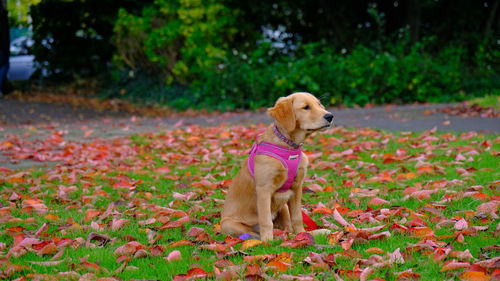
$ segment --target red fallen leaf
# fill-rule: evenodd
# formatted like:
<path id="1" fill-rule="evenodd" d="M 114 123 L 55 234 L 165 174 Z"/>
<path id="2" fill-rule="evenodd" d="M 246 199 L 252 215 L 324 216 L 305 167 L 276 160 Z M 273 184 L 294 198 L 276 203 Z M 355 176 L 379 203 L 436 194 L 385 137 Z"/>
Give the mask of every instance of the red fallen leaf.
<path id="1" fill-rule="evenodd" d="M 232 179 L 225 179 L 221 181 L 220 184 L 221 187 L 229 187 L 232 183 Z"/>
<path id="2" fill-rule="evenodd" d="M 158 245 L 154 245 L 150 247 L 149 250 L 152 256 L 162 256 L 164 252 L 164 248 L 162 246 Z"/>
<path id="3" fill-rule="evenodd" d="M 136 222 L 140 225 L 148 225 L 153 224 L 157 221 L 156 220 L 155 218 L 151 218 L 149 219 L 143 220 Z"/>
<path id="4" fill-rule="evenodd" d="M 350 279 L 357 280 L 359 280 L 360 276 L 362 271 L 359 269 L 350 270 L 340 269 L 339 272 L 339 274 L 343 275 Z"/>
<path id="5" fill-rule="evenodd" d="M 417 168 L 417 173 L 420 174 L 430 174 L 434 173 L 434 168 L 431 166 L 421 166 Z"/>
<path id="6" fill-rule="evenodd" d="M 238 238 L 236 238 L 228 236 L 224 239 L 225 244 L 230 247 L 232 247 L 238 244 L 243 242 L 245 240 Z"/>
<path id="7" fill-rule="evenodd" d="M 218 186 L 217 185 L 205 179 L 198 182 L 193 182 L 191 185 L 191 186 L 200 188 L 205 189 L 214 189 Z"/>
<path id="8" fill-rule="evenodd" d="M 197 267 L 196 267 L 188 270 L 186 274 L 181 274 L 174 276 L 173 280 L 176 281 L 192 280 L 193 279 L 204 278 L 208 277 L 208 273 L 202 269 Z"/>
<path id="9" fill-rule="evenodd" d="M 121 180 L 113 184 L 113 188 L 122 188 L 129 189 L 134 188 L 136 183 L 134 182 L 128 182 L 124 180 Z"/>
<path id="10" fill-rule="evenodd" d="M 225 259 L 220 259 L 215 262 L 214 261 L 214 266 L 219 268 L 223 268 L 231 266 L 234 266 L 234 263 L 232 261 Z"/>
<path id="11" fill-rule="evenodd" d="M 454 257 L 458 258 L 462 260 L 470 259 L 474 259 L 474 257 L 473 257 L 468 249 L 464 250 L 466 251 L 451 251 L 449 255 L 450 257 Z"/>
<path id="12" fill-rule="evenodd" d="M 487 281 L 491 280 L 491 277 L 487 274 L 483 272 L 475 271 L 464 271 L 460 276 L 460 280 L 465 281 Z"/>
<path id="13" fill-rule="evenodd" d="M 44 255 L 49 255 L 57 253 L 59 249 L 58 248 L 52 241 L 37 251 L 37 254 L 41 256 Z"/>
<path id="14" fill-rule="evenodd" d="M 419 280 L 421 276 L 421 275 L 412 271 L 412 269 L 408 269 L 408 270 L 401 272 L 397 273 L 397 279 L 395 280 L 402 281 Z"/>
<path id="15" fill-rule="evenodd" d="M 463 234 L 461 233 L 457 235 L 456 240 L 458 242 L 463 244 L 464 242 L 465 244 L 465 239 Z"/>
<path id="16" fill-rule="evenodd" d="M 381 240 L 386 239 L 390 237 L 391 237 L 391 233 L 388 231 L 384 231 L 384 232 L 373 234 L 369 236 L 368 235 L 368 240 Z"/>
<path id="17" fill-rule="evenodd" d="M 342 255 L 344 255 L 351 258 L 362 258 L 362 254 L 357 251 L 351 248 L 352 249 L 344 250 L 346 251 L 342 252 Z"/>
<path id="18" fill-rule="evenodd" d="M 25 228 L 21 226 L 13 226 L 5 229 L 5 234 L 9 235 L 10 236 L 14 236 L 21 233 L 25 230 Z"/>
<path id="19" fill-rule="evenodd" d="M 115 255 L 131 255 L 135 253 L 137 251 L 141 249 L 145 249 L 146 247 L 138 242 L 136 241 L 131 241 L 117 248 L 114 252 Z"/>
<path id="20" fill-rule="evenodd" d="M 187 236 L 192 237 L 196 237 L 201 234 L 206 233 L 206 232 L 203 228 L 195 227 L 191 227 L 187 233 Z"/>
<path id="21" fill-rule="evenodd" d="M 318 229 L 319 227 L 314 220 L 313 220 L 303 211 L 302 210 L 302 215 L 304 226 L 305 224 L 305 230 L 310 231 Z"/>
<path id="22" fill-rule="evenodd" d="M 175 247 L 185 246 L 189 246 L 195 244 L 191 241 L 187 240 L 180 240 L 178 241 L 173 242 L 167 246 L 170 248 Z"/>
<path id="23" fill-rule="evenodd" d="M 51 261 L 30 261 L 28 262 L 35 265 L 46 266 L 53 266 L 58 265 L 67 260 L 65 259 L 61 260 Z"/>
<path id="24" fill-rule="evenodd" d="M 379 231 L 386 227 L 385 223 L 384 225 L 377 226 L 373 227 L 365 228 L 360 228 L 359 231 L 367 232 L 372 233 Z"/>
<path id="25" fill-rule="evenodd" d="M 214 266 L 214 271 L 215 279 L 218 280 L 226 280 L 224 281 L 237 280 L 238 278 L 238 274 L 236 269 L 230 268 L 224 269 L 221 271 L 218 267 Z"/>
<path id="26" fill-rule="evenodd" d="M 173 250 L 175 251 L 170 252 L 166 258 L 165 259 L 170 262 L 175 261 L 183 259 L 182 258 L 181 252 L 177 250 Z"/>
<path id="27" fill-rule="evenodd" d="M 462 219 L 459 220 L 455 223 L 454 228 L 458 230 L 463 230 L 468 228 L 468 224 L 466 220 L 462 218 Z"/>
<path id="28" fill-rule="evenodd" d="M 389 204 L 390 202 L 386 200 L 382 199 L 378 197 L 376 197 L 372 199 L 368 202 L 368 205 L 372 205 L 376 206 L 381 205 Z"/>
<path id="29" fill-rule="evenodd" d="M 0 172 L 9 173 L 13 172 L 13 170 L 9 169 L 10 168 L 2 167 L 0 165 Z"/>
<path id="30" fill-rule="evenodd" d="M 307 246 L 312 245 L 314 245 L 314 239 L 312 235 L 306 232 L 302 232 L 297 234 L 294 238 L 282 242 L 281 246 L 293 248 L 298 248 Z"/>
<path id="31" fill-rule="evenodd" d="M 492 280 L 500 280 L 500 269 L 495 269 L 491 276 L 492 278 Z"/>
<path id="32" fill-rule="evenodd" d="M 227 252 L 228 250 L 228 246 L 223 244 L 216 243 L 212 243 L 207 245 L 202 245 L 198 247 L 202 249 L 211 250 L 217 252 Z M 246 239 L 245 241 L 247 241 Z"/>
<path id="33" fill-rule="evenodd" d="M 427 223 L 423 220 L 422 219 L 417 217 L 417 218 L 414 219 L 406 223 L 406 226 L 411 227 L 418 227 L 427 226 Z"/>
<path id="34" fill-rule="evenodd" d="M 371 275 L 374 271 L 374 269 L 370 267 L 368 267 L 364 269 L 363 270 L 360 275 L 360 281 L 365 281 L 367 280 L 369 275 Z"/>
<path id="35" fill-rule="evenodd" d="M 394 263 L 403 264 L 405 262 L 403 257 L 401 253 L 399 248 L 397 248 L 393 253 L 389 253 L 389 263 L 393 264 Z"/>
<path id="36" fill-rule="evenodd" d="M 40 240 L 36 243 L 32 243 L 31 246 L 34 250 L 38 251 L 44 247 L 51 243 L 53 244 L 51 240 L 41 241 Z M 29 244 L 25 244 L 26 238 L 21 245 L 24 244 L 26 246 L 30 245 Z"/>
<path id="37" fill-rule="evenodd" d="M 311 269 L 314 270 L 326 271 L 330 270 L 330 267 L 336 264 L 334 255 L 330 253 L 327 257 L 323 254 L 319 254 L 314 252 L 310 252 L 308 256 L 304 259 L 304 262 L 309 264 L 311 265 Z"/>
<path id="38" fill-rule="evenodd" d="M 455 260 L 451 260 L 446 262 L 445 262 L 440 271 L 441 272 L 442 272 L 459 269 L 460 268 L 468 268 L 470 267 L 470 263 L 466 262 L 459 262 Z"/>
<path id="39" fill-rule="evenodd" d="M 43 200 L 39 199 L 32 198 L 30 199 L 23 200 L 22 207 L 24 210 L 29 209 L 33 209 L 39 214 L 43 214 L 47 212 L 48 211 L 48 207 L 44 204 Z"/>
<path id="40" fill-rule="evenodd" d="M 477 262 L 471 266 L 471 270 L 480 271 L 482 271 L 481 270 L 473 268 L 473 267 L 478 266 L 478 267 L 483 269 L 485 268 L 489 269 L 494 268 L 498 268 L 500 263 L 500 256 L 497 256 L 497 257 L 486 260 L 481 261 Z"/>
<path id="41" fill-rule="evenodd" d="M 132 258 L 129 256 L 120 256 L 116 259 L 116 263 L 120 263 L 124 262 L 128 263 Z"/>
<path id="42" fill-rule="evenodd" d="M 85 261 L 84 261 L 79 264 L 83 266 L 83 267 L 87 269 L 91 269 L 99 271 L 100 270 L 100 266 L 94 263 L 89 262 Z"/>
<path id="43" fill-rule="evenodd" d="M 321 192 L 323 191 L 323 187 L 319 186 L 321 185 L 315 184 L 309 184 L 311 185 L 307 186 L 307 190 L 308 189 L 314 192 Z"/>
<path id="44" fill-rule="evenodd" d="M 249 264 L 251 265 L 247 265 L 246 270 L 246 277 L 251 276 L 260 276 L 262 275 L 262 271 L 260 266 L 257 264 Z"/>
<path id="45" fill-rule="evenodd" d="M 170 168 L 169 168 L 165 166 L 161 166 L 163 167 L 159 167 L 154 170 L 154 172 L 161 174 L 167 174 L 171 172 Z"/>
<path id="46" fill-rule="evenodd" d="M 278 277 L 280 277 L 280 280 L 289 281 L 313 281 L 317 280 L 317 278 L 314 273 L 310 273 L 312 274 L 301 274 L 297 275 L 287 274 L 282 274 Z"/>
<path id="47" fill-rule="evenodd" d="M 9 198 L 9 201 L 16 201 L 22 198 L 15 192 L 13 192 Z"/>
<path id="48" fill-rule="evenodd" d="M 353 226 L 344 219 L 337 210 L 338 209 L 334 209 L 333 216 L 336 222 L 337 222 L 343 226 L 346 227 L 351 227 L 355 229 L 355 227 Z"/>
<path id="49" fill-rule="evenodd" d="M 129 222 L 129 220 L 127 219 L 113 219 L 111 223 L 111 229 L 112 231 L 116 231 L 122 228 L 125 224 Z"/>
<path id="50" fill-rule="evenodd" d="M 444 259 L 448 256 L 451 251 L 452 250 L 448 247 L 437 247 L 433 253 L 433 259 L 436 261 L 440 261 Z"/>
<path id="51" fill-rule="evenodd" d="M 328 244 L 333 245 L 337 244 L 343 236 L 345 234 L 341 231 L 337 231 L 337 232 L 332 233 L 327 236 L 328 240 Z"/>
<path id="52" fill-rule="evenodd" d="M 499 204 L 500 206 L 500 201 L 495 201 L 497 200 L 493 201 L 492 201 L 485 203 L 480 204 L 476 209 L 477 213 L 489 214 L 492 218 L 498 218 L 498 216 L 496 214 Z"/>
<path id="53" fill-rule="evenodd" d="M 472 194 L 472 198 L 473 197 L 477 199 L 484 200 L 489 200 L 490 198 L 491 197 L 487 194 L 481 192 L 477 192 L 477 193 Z"/>
<path id="54" fill-rule="evenodd" d="M 331 215 L 333 213 L 333 209 L 328 208 L 323 206 L 319 206 L 312 210 L 312 213 L 318 213 L 322 214 Z M 303 213 L 304 215 L 304 212 Z"/>
<path id="55" fill-rule="evenodd" d="M 173 228 L 183 227 L 186 222 L 184 222 L 179 219 L 180 220 L 170 221 L 164 224 L 157 229 L 162 230 Z"/>
<path id="56" fill-rule="evenodd" d="M 350 249 L 354 241 L 354 238 L 350 237 L 352 238 L 350 238 L 346 240 L 341 242 L 340 244 L 343 249 L 346 250 Z"/>
<path id="57" fill-rule="evenodd" d="M 429 199 L 431 194 L 432 194 L 438 191 L 436 190 L 419 190 L 410 194 L 411 197 L 418 199 Z"/>

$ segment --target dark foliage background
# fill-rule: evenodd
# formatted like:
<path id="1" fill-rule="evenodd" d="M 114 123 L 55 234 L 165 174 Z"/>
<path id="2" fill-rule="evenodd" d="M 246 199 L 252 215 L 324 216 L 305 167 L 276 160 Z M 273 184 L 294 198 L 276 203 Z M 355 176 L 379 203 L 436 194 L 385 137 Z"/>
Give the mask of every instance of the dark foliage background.
<path id="1" fill-rule="evenodd" d="M 100 93 L 104 97 L 118 97 L 145 103 L 165 104 L 179 109 L 205 107 L 216 109 L 255 108 L 269 105 L 277 97 L 296 91 L 310 91 L 322 97 L 326 104 L 346 104 L 430 102 L 455 101 L 482 94 L 498 94 L 500 86 L 499 69 L 500 55 L 498 39 L 500 23 L 499 0 L 471 1 L 436 0 L 378 1 L 346 0 L 333 1 L 319 0 L 268 1 L 230 0 L 156 0 L 146 1 L 88 0 L 70 1 L 44 0 L 31 8 L 35 45 L 34 52 L 41 66 L 55 77 L 73 79 L 77 77 L 99 77 L 105 86 Z"/>

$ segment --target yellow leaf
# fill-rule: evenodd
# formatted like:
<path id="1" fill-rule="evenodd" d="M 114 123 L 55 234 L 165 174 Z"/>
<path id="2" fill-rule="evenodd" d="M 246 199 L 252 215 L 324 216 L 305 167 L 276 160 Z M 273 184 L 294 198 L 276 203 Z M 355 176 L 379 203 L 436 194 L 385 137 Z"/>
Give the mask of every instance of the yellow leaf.
<path id="1" fill-rule="evenodd" d="M 249 248 L 254 247 L 263 243 L 261 240 L 253 239 L 248 239 L 242 243 L 241 250 L 245 250 Z"/>

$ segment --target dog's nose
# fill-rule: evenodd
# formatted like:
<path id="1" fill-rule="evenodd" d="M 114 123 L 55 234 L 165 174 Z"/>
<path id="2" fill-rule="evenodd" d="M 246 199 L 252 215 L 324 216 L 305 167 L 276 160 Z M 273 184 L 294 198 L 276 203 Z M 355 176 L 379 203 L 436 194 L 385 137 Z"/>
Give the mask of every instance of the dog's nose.
<path id="1" fill-rule="evenodd" d="M 326 114 L 324 115 L 324 119 L 325 119 L 330 123 L 331 123 L 334 117 L 331 113 Z"/>

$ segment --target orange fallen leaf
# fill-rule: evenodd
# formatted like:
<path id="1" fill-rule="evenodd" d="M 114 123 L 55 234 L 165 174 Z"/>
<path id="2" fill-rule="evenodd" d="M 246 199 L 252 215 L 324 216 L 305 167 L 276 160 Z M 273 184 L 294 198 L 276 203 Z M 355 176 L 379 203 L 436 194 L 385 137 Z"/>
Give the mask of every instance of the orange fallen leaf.
<path id="1" fill-rule="evenodd" d="M 382 254 L 386 252 L 382 249 L 377 247 L 372 247 L 365 250 L 368 253 L 378 254 Z"/>
<path id="2" fill-rule="evenodd" d="M 101 214 L 101 212 L 97 210 L 93 209 L 89 209 L 88 211 L 87 209 L 86 215 L 84 219 L 84 221 L 88 222 L 89 221 L 96 217 L 100 214 Z"/>
<path id="3" fill-rule="evenodd" d="M 243 242 L 240 249 L 243 250 L 263 244 L 264 243 L 260 240 L 254 239 L 248 239 Z"/>
<path id="4" fill-rule="evenodd" d="M 277 260 L 273 260 L 268 263 L 267 262 L 267 266 L 271 267 L 275 267 L 278 271 L 283 272 L 285 272 L 288 268 L 290 265 L 290 264 Z"/>
<path id="5" fill-rule="evenodd" d="M 491 277 L 485 273 L 484 272 L 474 271 L 464 271 L 460 276 L 460 280 L 465 281 L 487 281 L 491 280 Z"/>

